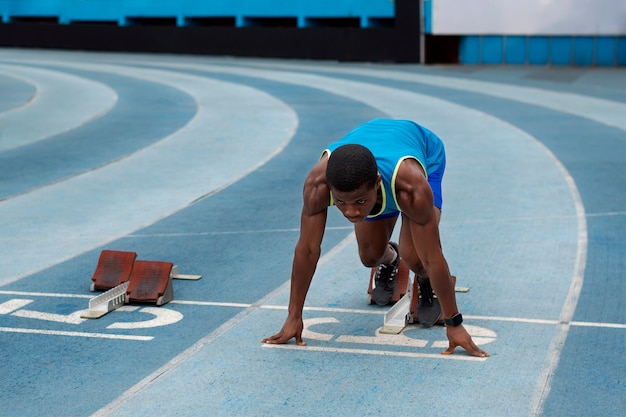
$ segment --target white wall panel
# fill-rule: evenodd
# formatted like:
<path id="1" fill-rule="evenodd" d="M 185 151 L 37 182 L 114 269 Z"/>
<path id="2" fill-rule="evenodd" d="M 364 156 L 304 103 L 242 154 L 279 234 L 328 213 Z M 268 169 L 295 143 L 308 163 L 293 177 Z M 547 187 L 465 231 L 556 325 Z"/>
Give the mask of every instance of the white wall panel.
<path id="1" fill-rule="evenodd" d="M 460 34 L 549 35 L 626 35 L 626 0 L 432 0 L 432 34 Z"/>

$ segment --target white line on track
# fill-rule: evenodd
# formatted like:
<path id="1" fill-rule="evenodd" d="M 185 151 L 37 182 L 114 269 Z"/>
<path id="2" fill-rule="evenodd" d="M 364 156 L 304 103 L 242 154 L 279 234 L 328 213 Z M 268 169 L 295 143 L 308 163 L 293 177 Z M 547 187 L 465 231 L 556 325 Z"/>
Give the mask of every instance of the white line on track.
<path id="1" fill-rule="evenodd" d="M 220 302 L 189 300 L 172 300 L 169 304 L 189 305 L 203 307 L 225 307 L 246 309 L 251 308 L 270 310 L 287 310 L 288 306 L 267 304 L 262 305 L 246 303 Z M 487 316 L 481 315 L 464 315 L 466 319 L 482 321 L 489 321 L 510 322 L 530 324 L 549 325 L 557 325 L 561 323 L 558 319 L 538 319 L 518 317 Z M 386 309 L 353 309 L 347 308 L 325 307 L 305 306 L 303 310 L 314 312 L 324 312 L 344 314 L 356 314 L 385 315 Z M 96 295 L 52 293 L 11 291 L 6 291 L 0 290 L 0 295 L 11 295 L 37 297 L 85 298 L 92 298 Z M 616 323 L 597 322 L 571 321 L 569 324 L 576 327 L 592 327 L 603 328 L 626 329 L 626 324 Z"/>
<path id="2" fill-rule="evenodd" d="M 425 353 L 410 352 L 394 351 L 376 350 L 364 349 L 338 348 L 334 347 L 330 348 L 315 346 L 303 346 L 285 344 L 287 345 L 281 345 L 263 344 L 263 348 L 272 348 L 296 350 L 301 350 L 334 353 L 364 354 L 369 355 L 394 356 L 416 358 L 421 358 L 442 359 L 442 357 L 449 359 L 467 361 L 477 361 L 484 362 L 487 358 L 476 357 L 460 355 L 425 354 Z"/>
<path id="3" fill-rule="evenodd" d="M 138 336 L 128 335 L 110 334 L 98 333 L 82 332 L 60 331 L 48 330 L 34 329 L 20 328 L 0 327 L 0 332 L 34 334 L 64 336 L 79 337 L 92 338 L 113 339 L 124 340 L 145 341 L 149 341 L 154 338 L 151 336 Z"/>
<path id="4" fill-rule="evenodd" d="M 92 298 L 96 296 L 96 294 L 92 295 L 76 294 L 54 293 L 31 292 L 19 291 L 14 291 L 0 290 L 0 295 L 16 295 L 21 296 L 44 297 L 49 297 L 72 298 L 88 298 L 86 299 Z"/>
<path id="5" fill-rule="evenodd" d="M 0 63 L 0 72 L 21 80 L 36 87 L 36 94 L 30 101 L 21 106 L 0 114 L 0 124 L 3 128 L 0 132 L 0 151 L 11 149 L 45 139 L 77 127 L 103 115 L 113 108 L 118 99 L 116 92 L 101 82 L 96 81 L 54 70 L 18 65 L 8 65 Z"/>

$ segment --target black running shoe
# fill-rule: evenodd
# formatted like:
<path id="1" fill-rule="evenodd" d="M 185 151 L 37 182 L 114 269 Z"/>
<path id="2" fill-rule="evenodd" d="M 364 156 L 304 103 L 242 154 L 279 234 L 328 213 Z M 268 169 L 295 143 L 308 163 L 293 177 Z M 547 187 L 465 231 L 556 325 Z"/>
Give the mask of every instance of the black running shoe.
<path id="1" fill-rule="evenodd" d="M 420 324 L 424 327 L 430 327 L 436 324 L 441 314 L 441 308 L 437 296 L 433 291 L 429 279 L 417 278 L 418 284 L 418 294 L 417 313 Z"/>
<path id="2" fill-rule="evenodd" d="M 373 286 L 371 294 L 373 301 L 377 304 L 383 306 L 389 304 L 394 293 L 396 282 L 396 277 L 400 260 L 397 244 L 391 241 L 390 244 L 398 256 L 397 256 L 395 261 L 391 264 L 387 265 L 382 264 L 378 266 L 373 282 Z"/>

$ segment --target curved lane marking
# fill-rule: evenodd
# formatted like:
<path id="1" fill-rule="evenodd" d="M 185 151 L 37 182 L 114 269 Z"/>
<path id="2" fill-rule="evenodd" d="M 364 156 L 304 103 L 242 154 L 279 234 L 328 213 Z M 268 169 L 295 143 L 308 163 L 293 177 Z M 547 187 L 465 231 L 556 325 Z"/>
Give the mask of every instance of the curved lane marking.
<path id="1" fill-rule="evenodd" d="M 318 65 L 314 67 L 315 71 L 365 76 L 400 81 L 425 84 L 440 87 L 477 93 L 547 108 L 553 110 L 585 118 L 626 131 L 626 104 L 615 101 L 581 95 L 574 93 L 554 91 L 533 87 L 510 85 L 510 84 L 466 79 L 455 77 L 410 73 L 386 69 L 366 68 L 343 68 L 336 66 Z M 311 66 L 278 63 L 274 64 L 255 63 L 254 66 L 263 68 L 270 67 L 275 69 L 312 71 Z"/>
<path id="2" fill-rule="evenodd" d="M 0 75 L 0 89 L 3 93 L 3 95 L 7 94 L 7 96 L 0 96 L 0 114 L 23 107 L 33 100 L 37 91 L 36 86 L 13 74 L 7 74 L 3 72 Z"/>
<path id="3" fill-rule="evenodd" d="M 23 105 L 0 114 L 0 151 L 7 150 L 39 141 L 70 130 L 104 114 L 112 108 L 117 101 L 117 95 L 113 90 L 101 83 L 73 75 L 65 74 L 61 72 L 31 67 L 24 65 L 10 65 L 0 63 L 0 72 L 21 80 L 35 86 L 36 92 L 32 100 Z"/>
<path id="4" fill-rule="evenodd" d="M 0 250 L 3 254 L 1 267 L 3 274 L 0 283 L 8 283 L 102 245 L 155 222 L 185 207 L 197 199 L 220 190 L 258 168 L 283 149 L 293 136 L 298 124 L 297 116 L 289 106 L 268 94 L 246 86 L 166 71 L 101 65 L 93 66 L 78 64 L 70 65 L 121 73 L 175 86 L 195 98 L 198 104 L 198 112 L 186 126 L 168 137 L 134 154 L 98 169 L 8 200 L 0 202 Z"/>

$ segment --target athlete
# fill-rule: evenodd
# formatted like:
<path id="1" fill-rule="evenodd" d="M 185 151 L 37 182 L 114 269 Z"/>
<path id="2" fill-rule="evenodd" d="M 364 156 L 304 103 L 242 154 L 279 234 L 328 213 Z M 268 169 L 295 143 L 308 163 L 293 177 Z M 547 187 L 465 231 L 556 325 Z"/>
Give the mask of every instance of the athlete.
<path id="1" fill-rule="evenodd" d="M 300 234 L 294 253 L 288 314 L 282 329 L 276 334 L 262 340 L 265 344 L 283 344 L 294 338 L 298 346 L 307 344 L 302 340 L 303 322 L 302 315 L 306 296 L 319 259 L 329 206 L 335 205 L 348 220 L 353 223 L 361 262 L 368 267 L 377 267 L 373 282 L 372 298 L 377 304 L 384 305 L 391 301 L 400 257 L 414 273 L 420 287 L 420 294 L 434 293 L 429 301 L 440 308 L 450 346 L 442 354 L 453 354 L 456 347 L 461 347 L 473 356 L 486 357 L 488 353 L 477 347 L 463 325 L 463 320 L 456 303 L 453 281 L 441 248 L 438 228 L 442 204 L 441 183 L 445 167 L 445 151 L 442 141 L 431 131 L 411 121 L 405 120 L 376 119 L 359 126 L 340 140 L 328 146 L 317 163 L 313 167 L 304 182 Z M 390 241 L 398 217 L 402 218 L 398 244 Z"/>

